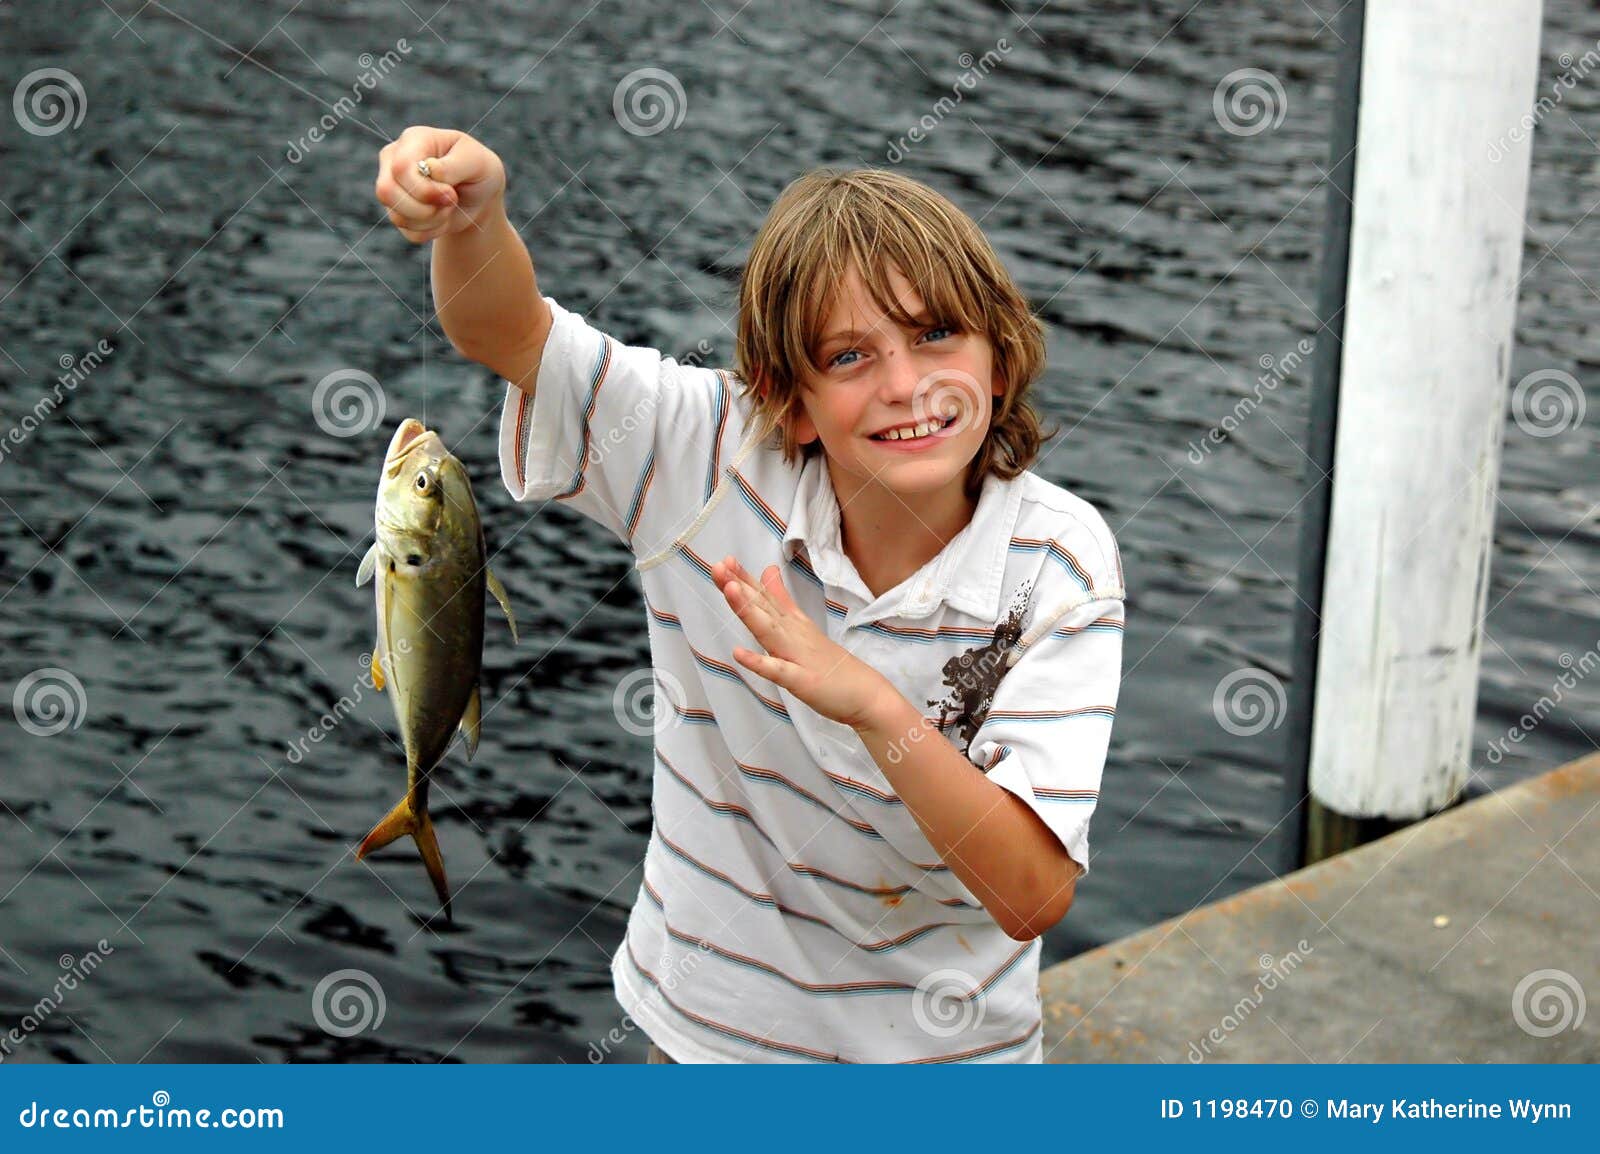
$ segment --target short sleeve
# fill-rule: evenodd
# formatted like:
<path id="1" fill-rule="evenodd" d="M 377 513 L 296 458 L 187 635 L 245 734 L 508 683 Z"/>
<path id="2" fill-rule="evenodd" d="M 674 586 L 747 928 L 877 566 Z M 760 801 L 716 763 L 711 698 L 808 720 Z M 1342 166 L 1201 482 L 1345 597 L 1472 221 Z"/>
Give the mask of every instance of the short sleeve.
<path id="1" fill-rule="evenodd" d="M 1088 828 L 1097 803 L 1120 689 L 1124 611 L 1122 595 L 1095 598 L 1093 591 L 1075 598 L 1064 610 L 1045 609 L 1054 619 L 1042 623 L 1042 632 L 1018 652 L 996 688 L 988 710 L 968 749 L 968 757 L 996 783 L 1028 803 L 1087 874 L 1089 866 Z"/>
<path id="2" fill-rule="evenodd" d="M 507 382 L 501 418 L 499 451 L 502 479 L 513 498 L 520 502 L 554 499 L 599 522 L 639 557 L 669 544 L 711 495 L 729 440 L 740 436 L 734 374 L 723 370 L 684 365 L 650 347 L 626 345 L 588 324 L 580 315 L 545 297 L 554 320 L 542 354 L 533 395 Z"/>

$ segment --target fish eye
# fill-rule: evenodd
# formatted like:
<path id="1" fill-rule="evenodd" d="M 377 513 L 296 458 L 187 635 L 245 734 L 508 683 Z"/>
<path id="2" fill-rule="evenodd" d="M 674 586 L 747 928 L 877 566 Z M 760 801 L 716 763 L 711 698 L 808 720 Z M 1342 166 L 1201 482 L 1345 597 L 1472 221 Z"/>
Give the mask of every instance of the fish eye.
<path id="1" fill-rule="evenodd" d="M 414 485 L 419 492 L 426 492 L 429 488 L 430 483 L 427 473 L 423 472 L 418 472 Z"/>

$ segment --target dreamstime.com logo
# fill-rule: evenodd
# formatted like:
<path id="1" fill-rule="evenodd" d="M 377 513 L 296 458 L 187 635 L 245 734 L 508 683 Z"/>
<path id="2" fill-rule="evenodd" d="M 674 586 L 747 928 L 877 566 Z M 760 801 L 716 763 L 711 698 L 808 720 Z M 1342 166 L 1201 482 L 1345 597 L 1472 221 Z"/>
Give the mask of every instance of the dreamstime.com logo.
<path id="1" fill-rule="evenodd" d="M 920 379 L 914 388 L 911 405 L 913 421 L 951 421 L 941 430 L 936 430 L 932 435 L 941 438 L 956 437 L 964 431 L 986 425 L 990 414 L 990 406 L 984 403 L 985 390 L 975 377 L 961 370 L 939 369 Z"/>
<path id="2" fill-rule="evenodd" d="M 687 101 L 684 88 L 674 74 L 661 68 L 647 67 L 633 71 L 621 79 L 613 92 L 613 114 L 624 131 L 636 136 L 652 136 L 680 126 L 686 117 Z"/>
<path id="3" fill-rule="evenodd" d="M 963 72 L 950 87 L 950 95 L 941 97 L 933 104 L 930 112 L 924 114 L 899 138 L 890 142 L 885 157 L 892 164 L 898 164 L 905 159 L 914 146 L 923 142 L 964 101 L 966 93 L 974 91 L 980 81 L 987 77 L 1014 48 L 1005 37 L 1000 37 L 994 48 L 985 51 L 982 56 L 975 56 L 971 51 L 962 51 L 956 59 Z"/>
<path id="4" fill-rule="evenodd" d="M 1516 1023 L 1525 1033 L 1535 1037 L 1548 1037 L 1581 1027 L 1586 1011 L 1586 997 L 1582 986 L 1572 974 L 1558 969 L 1540 969 L 1527 974 L 1516 986 L 1512 995 L 1512 1014 Z"/>
<path id="5" fill-rule="evenodd" d="M 912 1010 L 914 1021 L 923 1032 L 934 1038 L 947 1038 L 980 1027 L 985 1017 L 986 1005 L 979 994 L 978 982 L 975 976 L 959 969 L 947 968 L 932 971 L 917 984 L 912 997 Z"/>
<path id="6" fill-rule="evenodd" d="M 1253 68 L 1242 68 L 1229 73 L 1218 83 L 1213 95 L 1213 111 L 1218 122 L 1225 131 L 1235 136 L 1253 136 L 1281 125 L 1288 111 L 1288 100 L 1283 86 L 1271 72 Z"/>
<path id="7" fill-rule="evenodd" d="M 29 673 L 16 686 L 13 696 L 14 716 L 20 727 L 32 736 L 47 737 L 80 727 L 86 715 L 87 704 L 85 691 L 80 681 L 67 669 L 56 667 L 45 667 Z"/>
<path id="8" fill-rule="evenodd" d="M 1235 736 L 1253 736 L 1269 729 L 1276 729 L 1282 724 L 1287 708 L 1287 693 L 1277 677 L 1262 668 L 1244 668 L 1233 672 L 1224 677 L 1215 690 L 1212 705 L 1214 718 L 1225 731 Z"/>
<path id="9" fill-rule="evenodd" d="M 47 67 L 27 73 L 14 89 L 12 101 L 14 118 L 26 133 L 40 137 L 48 137 L 80 126 L 86 114 L 87 102 L 85 91 L 81 83 L 73 73 L 61 68 Z"/>
<path id="10" fill-rule="evenodd" d="M 596 427 L 591 430 L 587 459 L 590 469 L 597 469 L 613 450 L 627 443 L 633 434 L 642 430 L 648 435 L 656 428 L 654 413 L 661 403 L 664 395 L 664 390 L 648 390 L 619 418 L 606 423 L 604 428 Z M 680 367 L 690 369 L 700 368 L 714 351 L 714 345 L 703 339 L 677 363 Z M 677 378 L 667 377 L 668 382 Z"/>
<path id="11" fill-rule="evenodd" d="M 650 667 L 633 670 L 623 676 L 614 690 L 612 702 L 613 713 L 619 725 L 632 735 L 641 737 L 653 735 L 678 723 L 687 704 L 687 693 L 681 681 L 669 672 Z"/>
<path id="12" fill-rule="evenodd" d="M 386 396 L 380 384 L 370 373 L 354 368 L 344 368 L 325 375 L 313 389 L 312 406 L 313 418 L 320 429 L 332 437 L 347 438 L 363 434 L 381 425 L 386 411 Z"/>
<path id="13" fill-rule="evenodd" d="M 1511 145 L 1527 139 L 1538 125 L 1563 101 L 1565 92 L 1574 89 L 1600 67 L 1600 41 L 1577 57 L 1569 52 L 1561 53 L 1555 61 L 1563 71 L 1549 84 L 1549 95 L 1541 95 L 1534 104 L 1531 112 L 1525 114 L 1505 133 L 1489 145 L 1488 157 L 1492 163 L 1498 163 L 1511 153 Z"/>
<path id="14" fill-rule="evenodd" d="M 63 372 L 57 376 L 56 384 L 35 403 L 0 440 L 0 463 L 13 454 L 64 402 L 66 395 L 73 393 L 115 350 L 107 339 L 102 338 L 89 351 L 81 356 L 65 353 L 60 355 L 57 363 Z"/>
<path id="15" fill-rule="evenodd" d="M 1541 438 L 1556 436 L 1580 425 L 1586 415 L 1586 397 L 1581 385 L 1571 374 L 1557 369 L 1543 369 L 1527 374 L 1515 386 L 1512 396 L 1513 419 L 1522 433 Z"/>
<path id="16" fill-rule="evenodd" d="M 209 1108 L 172 1107 L 170 1092 L 158 1090 L 151 1095 L 151 1103 L 121 1110 L 107 1107 L 59 1107 L 32 1101 L 18 1112 L 18 1123 L 30 1129 L 284 1129 L 284 1110 L 274 1107 L 226 1107 L 215 1111 Z"/>
<path id="17" fill-rule="evenodd" d="M 1584 652 L 1579 659 L 1566 652 L 1559 654 L 1558 662 L 1565 671 L 1556 680 L 1549 693 L 1543 695 L 1518 719 L 1518 723 L 1507 730 L 1505 737 L 1490 741 L 1487 752 L 1487 761 L 1498 766 L 1509 751 L 1506 742 L 1519 746 L 1565 698 L 1566 692 L 1574 690 L 1580 682 L 1600 666 L 1600 643 Z"/>
<path id="18" fill-rule="evenodd" d="M 59 966 L 63 972 L 57 977 L 50 992 L 37 1000 L 13 1027 L 0 1034 L 0 1063 L 4 1061 L 33 1034 L 46 1025 L 51 1017 L 65 1001 L 67 996 L 85 982 L 115 950 L 105 938 L 96 943 L 97 948 L 86 951 L 81 958 L 69 954 L 62 954 L 59 959 Z"/>
<path id="19" fill-rule="evenodd" d="M 647 994 L 646 1001 L 663 998 L 670 994 L 695 971 L 698 965 L 711 952 L 702 944 L 696 946 L 695 952 L 679 956 L 661 975 L 660 984 Z M 591 1042 L 586 1057 L 591 1064 L 601 1063 L 612 1054 L 614 1048 L 618 1047 L 640 1027 L 631 1015 L 625 1014 L 620 1025 L 612 1028 L 597 1042 Z"/>
<path id="20" fill-rule="evenodd" d="M 381 1027 L 386 1011 L 386 999 L 381 985 L 373 975 L 363 970 L 348 968 L 331 972 L 318 982 L 312 994 L 312 1013 L 317 1026 L 334 1037 L 346 1038 Z"/>
<path id="21" fill-rule="evenodd" d="M 314 725 L 287 747 L 286 759 L 292 766 L 301 764 L 309 752 L 308 745 L 318 745 L 335 730 L 364 698 L 364 689 L 376 691 L 376 680 L 372 672 L 373 654 L 369 651 L 362 653 L 359 659 L 363 672 L 349 692 L 338 699 L 328 711 L 322 714 Z M 390 656 L 396 653 L 403 655 L 409 654 L 412 644 L 408 637 L 400 637 L 395 640 L 390 650 Z"/>
<path id="22" fill-rule="evenodd" d="M 398 67 L 412 50 L 406 38 L 399 38 L 394 47 L 376 58 L 371 52 L 362 53 L 356 60 L 361 70 L 355 83 L 350 86 L 350 94 L 341 96 L 304 135 L 290 142 L 285 154 L 286 160 L 292 165 L 300 163 L 316 145 L 322 142 L 344 121 L 354 115 L 355 108 L 363 102 L 366 93 L 375 90 L 379 83 Z"/>
<path id="23" fill-rule="evenodd" d="M 1263 392 L 1274 392 L 1282 382 L 1290 378 L 1314 351 L 1314 343 L 1308 338 L 1301 338 L 1290 352 L 1280 357 L 1264 354 L 1257 360 L 1262 372 L 1257 376 L 1250 396 L 1242 397 L 1235 403 L 1231 412 L 1199 439 L 1189 443 L 1188 458 L 1192 464 L 1199 465 L 1205 462 L 1214 445 L 1222 445 L 1263 402 Z"/>
<path id="24" fill-rule="evenodd" d="M 1261 972 L 1252 982 L 1250 990 L 1239 998 L 1213 1027 L 1197 1042 L 1191 1042 L 1186 1056 L 1192 1064 L 1201 1063 L 1228 1040 L 1266 1000 L 1266 996 L 1284 984 L 1315 950 L 1306 939 L 1300 939 L 1294 948 L 1279 959 L 1265 952 L 1258 957 L 1257 964 Z"/>

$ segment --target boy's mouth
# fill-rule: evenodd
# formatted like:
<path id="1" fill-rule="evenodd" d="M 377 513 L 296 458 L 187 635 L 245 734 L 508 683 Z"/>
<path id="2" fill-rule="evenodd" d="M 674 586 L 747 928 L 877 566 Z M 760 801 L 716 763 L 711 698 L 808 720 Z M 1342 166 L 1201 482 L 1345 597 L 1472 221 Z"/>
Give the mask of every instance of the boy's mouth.
<path id="1" fill-rule="evenodd" d="M 886 432 L 869 435 L 869 439 L 880 442 L 924 439 L 940 432 L 949 427 L 957 419 L 953 416 L 945 419 L 932 418 L 913 426 L 897 427 Z"/>

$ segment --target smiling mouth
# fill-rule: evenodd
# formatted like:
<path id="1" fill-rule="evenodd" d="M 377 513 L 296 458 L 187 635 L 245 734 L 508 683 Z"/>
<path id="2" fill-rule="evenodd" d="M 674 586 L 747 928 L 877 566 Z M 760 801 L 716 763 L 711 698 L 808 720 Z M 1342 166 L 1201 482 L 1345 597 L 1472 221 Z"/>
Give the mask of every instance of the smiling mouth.
<path id="1" fill-rule="evenodd" d="M 925 439 L 942 431 L 954 423 L 956 418 L 952 416 L 941 421 L 937 420 L 925 421 L 918 425 L 895 430 L 890 434 L 873 434 L 868 437 L 873 441 L 892 443 L 899 441 Z M 917 430 L 924 430 L 919 436 Z"/>

